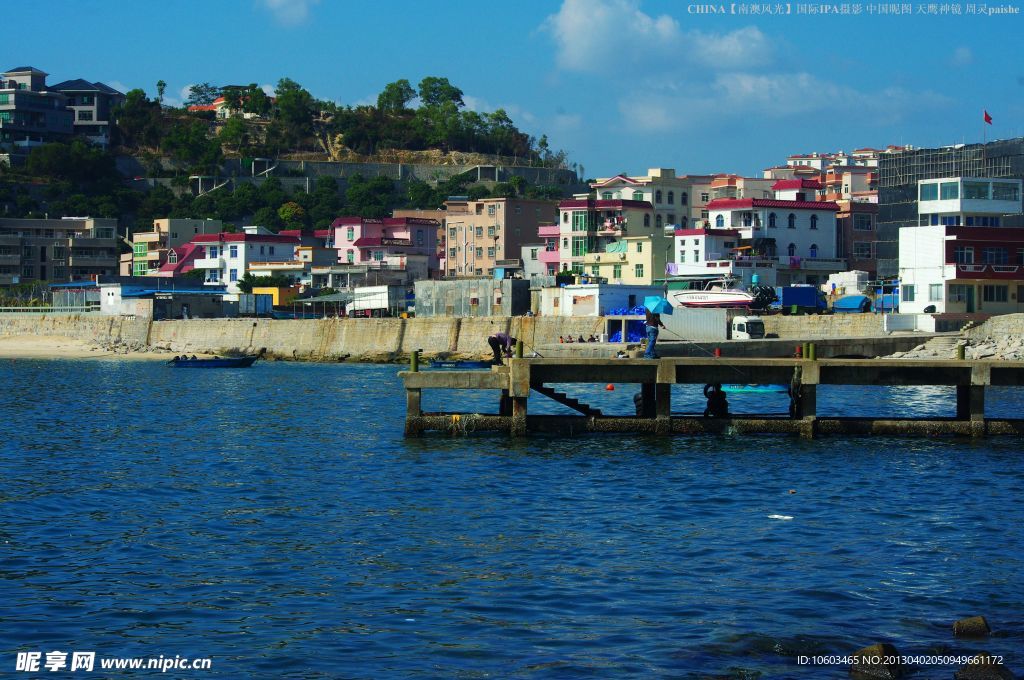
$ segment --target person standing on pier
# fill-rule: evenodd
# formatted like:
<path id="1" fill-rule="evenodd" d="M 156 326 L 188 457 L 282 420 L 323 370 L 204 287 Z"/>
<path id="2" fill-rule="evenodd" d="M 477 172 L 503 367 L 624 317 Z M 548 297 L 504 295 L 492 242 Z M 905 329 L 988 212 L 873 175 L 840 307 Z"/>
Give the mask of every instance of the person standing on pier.
<path id="1" fill-rule="evenodd" d="M 654 351 L 659 333 L 659 328 L 666 328 L 662 322 L 660 314 L 654 313 L 649 309 L 645 309 L 645 325 L 647 340 L 647 346 L 643 356 L 647 359 L 656 359 L 657 357 Z"/>
<path id="2" fill-rule="evenodd" d="M 508 357 L 512 357 L 512 349 L 517 342 L 516 338 L 503 332 L 499 332 L 489 336 L 487 342 L 494 354 L 493 365 L 503 365 L 502 356 Z"/>

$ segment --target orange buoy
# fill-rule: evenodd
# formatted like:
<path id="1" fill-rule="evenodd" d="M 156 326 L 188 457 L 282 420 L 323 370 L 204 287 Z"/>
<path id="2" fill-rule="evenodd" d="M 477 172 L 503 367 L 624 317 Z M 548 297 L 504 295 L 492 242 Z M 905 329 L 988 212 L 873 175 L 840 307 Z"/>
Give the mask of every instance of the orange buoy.
<path id="1" fill-rule="evenodd" d="M 613 384 L 607 384 L 605 388 L 606 391 L 614 391 L 615 388 Z"/>

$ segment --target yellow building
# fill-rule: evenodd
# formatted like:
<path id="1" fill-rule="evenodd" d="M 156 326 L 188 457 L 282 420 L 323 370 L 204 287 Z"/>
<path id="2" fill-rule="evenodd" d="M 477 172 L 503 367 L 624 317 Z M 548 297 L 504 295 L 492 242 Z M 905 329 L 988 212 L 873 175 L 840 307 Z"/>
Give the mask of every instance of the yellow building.
<path id="1" fill-rule="evenodd" d="M 251 290 L 253 294 L 266 294 L 272 296 L 272 306 L 288 305 L 298 294 L 298 287 L 255 287 Z"/>
<path id="2" fill-rule="evenodd" d="M 636 237 L 623 237 L 616 241 L 607 244 L 604 251 L 585 254 L 583 262 L 583 268 L 586 275 L 604 278 L 611 284 L 650 285 L 664 277 L 665 264 L 668 251 L 664 248 L 656 248 L 650 236 L 638 236 Z"/>

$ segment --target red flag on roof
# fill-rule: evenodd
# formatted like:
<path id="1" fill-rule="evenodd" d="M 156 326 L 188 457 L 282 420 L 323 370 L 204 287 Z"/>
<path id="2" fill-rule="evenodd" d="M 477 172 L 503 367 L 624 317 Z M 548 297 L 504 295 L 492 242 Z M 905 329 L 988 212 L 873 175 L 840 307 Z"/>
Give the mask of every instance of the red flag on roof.
<path id="1" fill-rule="evenodd" d="M 984 122 L 991 125 L 993 121 L 992 117 L 988 114 L 987 110 L 985 111 L 984 112 Z"/>

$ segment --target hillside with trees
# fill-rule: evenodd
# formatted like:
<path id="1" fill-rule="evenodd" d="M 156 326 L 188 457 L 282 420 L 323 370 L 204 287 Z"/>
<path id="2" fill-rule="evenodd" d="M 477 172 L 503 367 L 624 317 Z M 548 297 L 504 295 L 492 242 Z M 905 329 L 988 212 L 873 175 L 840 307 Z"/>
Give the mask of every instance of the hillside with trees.
<path id="1" fill-rule="evenodd" d="M 518 176 L 505 183 L 478 184 L 469 172 L 433 183 L 411 180 L 398 183 L 386 177 L 348 177 L 342 186 L 334 178 L 320 177 L 308 187 L 289 191 L 274 176 L 258 183 L 243 183 L 195 196 L 189 185 L 189 175 L 219 175 L 225 158 L 318 156 L 324 159 L 355 158 L 385 162 L 396 154 L 483 154 L 511 164 L 566 169 L 566 153 L 552 151 L 545 136 L 537 140 L 520 131 L 503 110 L 483 114 L 465 109 L 462 92 L 445 78 L 427 77 L 414 90 L 407 79 L 388 84 L 378 96 L 376 105 L 344 106 L 318 100 L 296 82 L 286 78 L 279 82 L 273 98 L 256 85 L 218 87 L 205 83 L 193 86 L 185 106 L 177 108 L 164 105 L 164 82 L 157 83 L 157 97 L 152 99 L 140 88 L 128 92 L 112 130 L 113 146 L 108 153 L 77 139 L 67 143 L 48 143 L 32 150 L 25 165 L 13 169 L 0 165 L 0 214 L 10 217 L 78 216 L 117 217 L 130 230 L 148 229 L 156 217 L 203 217 L 221 219 L 232 229 L 251 222 L 272 228 L 325 228 L 338 214 L 383 217 L 396 208 L 437 209 L 450 195 L 556 198 L 563 196 L 564 186 L 532 186 Z M 117 155 L 130 155 L 143 163 L 147 177 L 161 179 L 147 191 L 134 188 L 137 183 L 117 173 Z M 209 106 L 222 97 L 232 116 L 218 120 L 212 110 L 189 111 L 188 106 Z"/>

